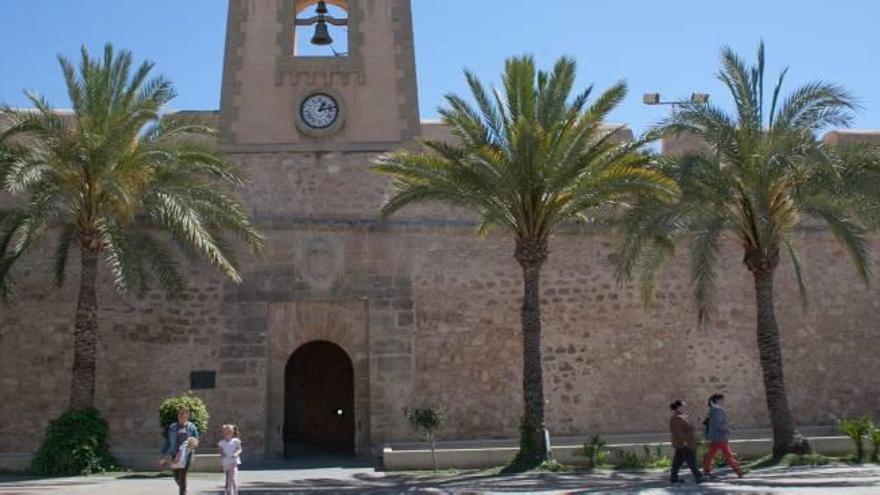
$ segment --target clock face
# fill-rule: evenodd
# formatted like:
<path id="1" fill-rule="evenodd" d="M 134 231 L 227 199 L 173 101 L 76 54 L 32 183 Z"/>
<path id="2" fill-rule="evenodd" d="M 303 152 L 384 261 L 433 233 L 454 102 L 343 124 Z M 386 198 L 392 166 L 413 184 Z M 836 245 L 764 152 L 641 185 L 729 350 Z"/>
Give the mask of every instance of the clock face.
<path id="1" fill-rule="evenodd" d="M 310 128 L 320 130 L 329 128 L 335 124 L 339 117 L 340 110 L 337 101 L 329 95 L 322 93 L 316 93 L 306 98 L 302 103 L 300 107 L 300 116 L 302 121 Z"/>

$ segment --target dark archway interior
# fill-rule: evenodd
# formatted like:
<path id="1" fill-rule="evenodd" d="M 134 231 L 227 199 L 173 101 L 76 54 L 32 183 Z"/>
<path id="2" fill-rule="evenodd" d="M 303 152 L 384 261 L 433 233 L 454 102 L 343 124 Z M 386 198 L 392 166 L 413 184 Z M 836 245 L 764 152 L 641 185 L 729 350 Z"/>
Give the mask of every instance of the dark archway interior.
<path id="1" fill-rule="evenodd" d="M 294 352 L 287 364 L 285 376 L 285 423 L 284 427 L 285 457 L 313 454 L 354 454 L 355 423 L 354 418 L 354 380 L 352 363 L 347 354 L 337 345 L 327 342 L 312 342 L 302 346 Z"/>

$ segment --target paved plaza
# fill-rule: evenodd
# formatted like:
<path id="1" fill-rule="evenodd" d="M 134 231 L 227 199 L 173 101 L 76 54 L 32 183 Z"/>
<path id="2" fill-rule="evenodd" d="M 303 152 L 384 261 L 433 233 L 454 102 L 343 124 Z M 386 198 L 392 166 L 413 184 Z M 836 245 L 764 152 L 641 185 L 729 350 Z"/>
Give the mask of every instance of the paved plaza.
<path id="1" fill-rule="evenodd" d="M 698 486 L 690 483 L 674 487 L 669 486 L 664 472 L 636 473 L 609 472 L 593 473 L 530 473 L 518 475 L 499 475 L 495 473 L 480 472 L 435 476 L 378 472 L 367 467 L 342 467 L 245 471 L 241 473 L 242 493 L 250 495 L 272 495 L 305 493 L 382 494 L 411 493 L 444 494 L 519 493 L 632 493 L 655 494 L 686 493 L 741 493 L 880 494 L 880 465 L 865 466 L 837 466 L 770 468 L 754 471 L 741 480 L 722 470 L 720 480 Z M 172 479 L 154 474 L 127 474 L 129 475 L 54 479 L 31 479 L 0 476 L 0 495 L 50 495 L 149 495 L 176 494 Z M 190 494 L 223 495 L 221 475 L 195 473 L 190 478 Z"/>

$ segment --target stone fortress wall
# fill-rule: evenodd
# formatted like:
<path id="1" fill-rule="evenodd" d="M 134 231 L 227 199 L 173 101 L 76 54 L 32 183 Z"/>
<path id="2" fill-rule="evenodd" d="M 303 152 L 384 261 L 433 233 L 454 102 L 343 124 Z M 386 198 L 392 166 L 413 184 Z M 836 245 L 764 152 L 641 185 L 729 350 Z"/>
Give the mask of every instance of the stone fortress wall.
<path id="1" fill-rule="evenodd" d="M 447 409 L 449 418 L 441 439 L 515 438 L 521 404 L 520 271 L 512 257 L 513 243 L 503 231 L 479 239 L 468 216 L 446 207 L 422 207 L 381 222 L 376 213 L 389 191 L 388 181 L 367 170 L 374 153 L 350 152 L 232 153 L 232 157 L 254 179 L 242 197 L 268 238 L 265 252 L 257 258 L 243 257 L 244 284 L 235 286 L 199 266 L 191 267 L 192 287 L 185 300 L 174 304 L 155 291 L 140 301 L 116 296 L 106 272 L 101 282 L 97 406 L 110 422 L 116 450 L 158 450 L 161 441 L 155 409 L 162 398 L 188 390 L 190 370 L 216 370 L 216 388 L 202 391 L 215 424 L 238 422 L 252 456 L 279 454 L 283 409 L 283 366 L 295 348 L 309 341 L 328 340 L 345 349 L 354 364 L 358 453 L 366 456 L 388 442 L 414 440 L 402 409 L 435 403 Z M 706 330 L 696 328 L 685 255 L 667 267 L 658 286 L 656 308 L 643 309 L 635 284 L 616 285 L 613 273 L 615 239 L 607 231 L 594 229 L 565 232 L 552 239 L 551 257 L 543 272 L 544 358 L 548 425 L 553 435 L 664 431 L 670 399 L 684 398 L 701 410 L 705 397 L 718 390 L 727 394 L 730 419 L 736 427 L 768 426 L 755 341 L 753 289 L 736 244 L 727 245 L 718 283 L 718 316 Z M 805 258 L 812 304 L 802 312 L 791 267 L 784 264 L 778 274 L 778 307 L 786 371 L 794 415 L 800 425 L 829 424 L 836 416 L 880 412 L 880 383 L 876 371 L 876 343 L 880 337 L 880 299 L 877 287 L 866 288 L 859 282 L 843 250 L 822 230 L 804 229 L 795 236 Z M 53 291 L 47 252 L 31 255 L 19 278 L 20 301 L 0 312 L 0 453 L 35 451 L 48 423 L 67 405 L 76 283 Z M 445 136 L 441 126 L 426 125 L 423 135 Z M 72 266 L 68 281 L 78 279 Z"/>

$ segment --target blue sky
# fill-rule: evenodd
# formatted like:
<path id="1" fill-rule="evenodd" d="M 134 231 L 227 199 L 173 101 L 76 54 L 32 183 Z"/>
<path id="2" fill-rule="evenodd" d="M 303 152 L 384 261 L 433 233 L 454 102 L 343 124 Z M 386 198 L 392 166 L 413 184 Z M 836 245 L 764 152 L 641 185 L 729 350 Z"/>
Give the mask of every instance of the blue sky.
<path id="1" fill-rule="evenodd" d="M 445 92 L 465 93 L 461 69 L 468 66 L 488 81 L 496 81 L 506 56 L 531 52 L 546 67 L 562 54 L 574 55 L 580 65 L 580 86 L 595 83 L 599 90 L 619 79 L 629 80 L 630 96 L 611 118 L 640 131 L 663 116 L 665 108 L 644 106 L 640 101 L 643 92 L 660 92 L 666 97 L 685 97 L 694 91 L 711 92 L 714 101 L 727 105 L 729 101 L 715 77 L 719 48 L 726 43 L 750 58 L 759 39 L 767 43 L 769 72 L 773 77 L 783 65 L 790 65 L 789 86 L 819 78 L 843 84 L 857 95 L 865 108 L 856 115 L 855 127 L 880 129 L 880 42 L 877 21 L 880 16 L 880 2 L 865 0 L 748 0 L 728 1 L 704 0 L 630 1 L 558 0 L 552 1 L 500 0 L 413 0 L 422 118 L 433 118 Z M 43 92 L 58 108 L 67 106 L 55 57 L 60 52 L 74 57 L 82 43 L 97 50 L 106 40 L 135 52 L 136 57 L 156 60 L 159 71 L 174 79 L 180 96 L 174 103 L 174 109 L 218 109 L 227 0 L 67 0 L 3 0 L 0 14 L 0 101 L 21 105 L 23 87 Z"/>

